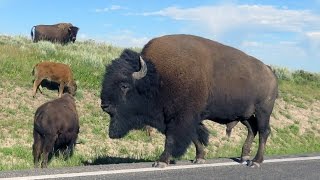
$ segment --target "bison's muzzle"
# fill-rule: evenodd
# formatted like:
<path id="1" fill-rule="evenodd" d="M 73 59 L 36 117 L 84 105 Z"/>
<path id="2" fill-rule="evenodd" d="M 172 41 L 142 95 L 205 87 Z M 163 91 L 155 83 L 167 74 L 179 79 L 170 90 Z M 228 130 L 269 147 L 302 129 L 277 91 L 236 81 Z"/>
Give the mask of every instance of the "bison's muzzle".
<path id="1" fill-rule="evenodd" d="M 109 137 L 112 139 L 119 139 L 123 137 L 127 134 L 128 130 L 124 130 L 122 126 L 118 124 L 116 119 L 115 118 L 111 118 L 110 122 L 109 131 Z"/>
<path id="2" fill-rule="evenodd" d="M 101 104 L 101 108 L 103 111 L 108 113 L 109 107 L 109 105 L 107 104 Z"/>

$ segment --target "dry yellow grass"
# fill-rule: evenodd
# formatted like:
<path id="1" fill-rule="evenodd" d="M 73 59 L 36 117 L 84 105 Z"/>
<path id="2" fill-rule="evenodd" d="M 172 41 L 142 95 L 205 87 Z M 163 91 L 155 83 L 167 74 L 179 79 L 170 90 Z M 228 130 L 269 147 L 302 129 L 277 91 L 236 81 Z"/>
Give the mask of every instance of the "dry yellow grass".
<path id="1" fill-rule="evenodd" d="M 164 140 L 164 136 L 158 132 L 154 133 L 150 141 L 143 131 L 136 130 L 129 133 L 137 137 L 114 140 L 108 138 L 107 133 L 109 119 L 107 114 L 103 113 L 100 107 L 100 101 L 98 92 L 87 91 L 79 89 L 81 97 L 76 97 L 76 102 L 81 124 L 78 141 L 81 143 L 76 146 L 76 154 L 83 159 L 82 164 L 86 161 L 93 162 L 98 158 L 107 157 L 132 157 L 144 159 L 156 158 L 163 149 Z M 18 87 L 10 83 L 2 83 L 0 90 L 0 110 L 1 125 L 0 140 L 1 148 L 21 147 L 29 154 L 26 159 L 20 157 L 13 154 L 4 154 L 0 150 L 0 165 L 9 164 L 13 169 L 17 164 L 25 163 L 24 168 L 32 168 L 31 153 L 31 149 L 33 141 L 32 137 L 33 117 L 35 110 L 42 104 L 52 99 L 57 98 L 57 92 L 44 89 L 44 94 L 37 94 L 36 98 L 32 98 L 31 93 L 31 83 L 30 88 Z M 306 131 L 315 133 L 319 137 L 320 128 L 319 124 L 320 110 L 320 101 L 316 101 L 310 104 L 307 109 L 300 108 L 286 103 L 281 99 L 277 99 L 274 113 L 276 117 L 271 118 L 272 133 L 276 133 L 275 128 L 284 128 L 289 126 L 298 122 L 299 127 L 299 135 L 303 135 Z M 234 128 L 230 139 L 227 139 L 225 133 L 225 126 L 209 121 L 205 121 L 206 126 L 214 133 L 210 137 L 210 144 L 206 151 L 209 157 L 226 156 L 222 154 L 217 154 L 222 147 L 226 146 L 231 146 L 240 147 L 246 136 L 247 129 L 240 123 Z M 194 155 L 194 148 L 192 145 L 184 157 L 191 160 Z M 289 119 L 278 112 L 286 110 L 293 118 Z M 55 161 L 51 166 L 65 166 Z M 273 144 L 272 136 L 268 142 L 268 146 Z"/>

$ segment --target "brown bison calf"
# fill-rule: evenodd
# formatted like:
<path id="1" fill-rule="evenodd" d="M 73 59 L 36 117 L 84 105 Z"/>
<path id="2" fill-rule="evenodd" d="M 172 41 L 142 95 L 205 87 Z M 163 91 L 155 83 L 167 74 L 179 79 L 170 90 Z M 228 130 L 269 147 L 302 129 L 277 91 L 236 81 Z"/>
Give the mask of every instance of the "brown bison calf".
<path id="1" fill-rule="evenodd" d="M 37 110 L 34 117 L 34 128 L 33 133 L 34 141 L 33 148 L 34 166 L 37 168 L 42 155 L 42 160 L 41 167 L 46 169 L 49 160 L 52 158 L 53 153 L 62 152 L 66 155 L 66 158 L 72 156 L 74 148 L 79 131 L 79 120 L 74 99 L 71 95 L 66 93 L 62 95 L 62 97 L 48 102 L 40 106 Z"/>
<path id="2" fill-rule="evenodd" d="M 62 94 L 66 85 L 67 89 L 67 92 L 74 96 L 76 92 L 77 86 L 74 79 L 73 80 L 73 75 L 71 70 L 69 66 L 65 64 L 52 62 L 41 62 L 34 66 L 32 73 L 35 77 L 33 87 L 33 97 L 35 97 L 37 91 L 42 81 L 46 79 L 46 80 L 60 84 L 59 85 L 59 96 L 60 98 Z"/>

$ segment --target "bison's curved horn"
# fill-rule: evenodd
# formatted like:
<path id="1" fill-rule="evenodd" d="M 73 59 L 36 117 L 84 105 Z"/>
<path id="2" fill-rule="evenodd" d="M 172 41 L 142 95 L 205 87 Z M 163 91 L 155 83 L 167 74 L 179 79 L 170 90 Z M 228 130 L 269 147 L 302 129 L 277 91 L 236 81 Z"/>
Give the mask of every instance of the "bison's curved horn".
<path id="1" fill-rule="evenodd" d="M 137 80 L 138 80 L 146 76 L 147 72 L 147 66 L 145 62 L 141 56 L 140 57 L 140 63 L 141 67 L 139 71 L 138 72 L 134 72 L 132 75 L 133 78 Z"/>

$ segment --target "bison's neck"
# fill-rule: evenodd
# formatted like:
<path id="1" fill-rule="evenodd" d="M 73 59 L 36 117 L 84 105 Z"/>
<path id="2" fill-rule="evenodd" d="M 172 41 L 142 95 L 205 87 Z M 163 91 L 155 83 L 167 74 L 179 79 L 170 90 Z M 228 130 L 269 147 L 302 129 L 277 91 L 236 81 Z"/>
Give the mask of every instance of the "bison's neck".
<path id="1" fill-rule="evenodd" d="M 165 131 L 165 126 L 164 115 L 163 108 L 158 108 L 160 107 L 162 107 L 158 105 L 160 104 L 154 104 L 154 106 L 149 106 L 148 109 L 148 116 L 145 120 L 144 124 L 145 124 L 157 129 L 159 132 L 164 133 Z"/>

